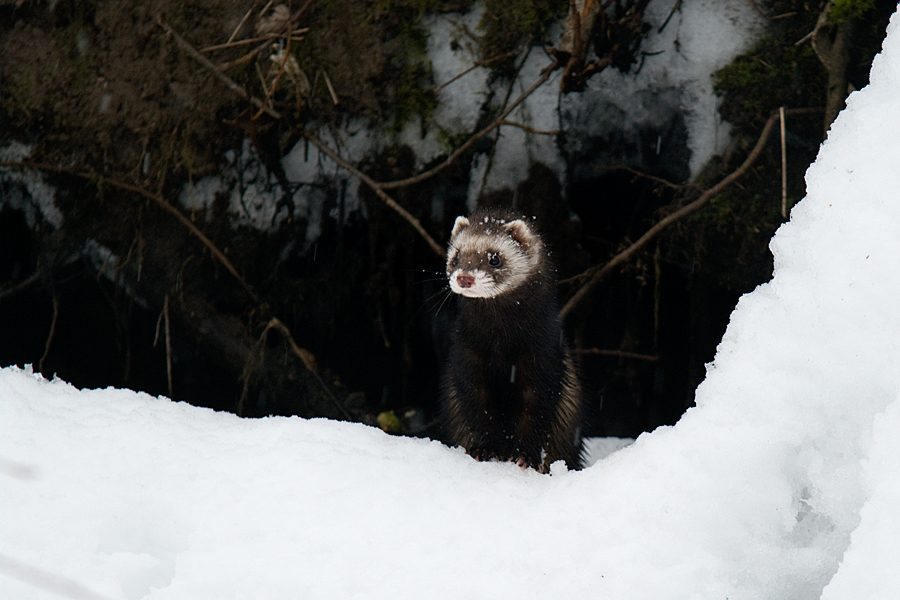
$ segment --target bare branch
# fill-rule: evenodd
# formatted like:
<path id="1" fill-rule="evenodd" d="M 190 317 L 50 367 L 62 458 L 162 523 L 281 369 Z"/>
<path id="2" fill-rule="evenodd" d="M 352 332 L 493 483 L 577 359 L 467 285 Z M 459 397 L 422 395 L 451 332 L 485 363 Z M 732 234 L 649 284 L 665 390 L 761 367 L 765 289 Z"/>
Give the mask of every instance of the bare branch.
<path id="1" fill-rule="evenodd" d="M 476 133 L 450 155 L 446 160 L 430 170 L 406 179 L 387 182 L 377 182 L 372 179 L 340 157 L 337 152 L 320 140 L 313 132 L 303 129 L 298 131 L 338 164 L 352 173 L 367 185 L 390 207 L 407 220 L 437 254 L 443 258 L 445 251 L 427 232 L 418 220 L 386 193 L 386 189 L 405 187 L 425 180 L 437 174 L 452 164 L 477 141 L 502 124 L 513 110 L 527 99 L 533 92 L 550 78 L 554 70 L 559 66 L 559 62 L 555 61 L 543 69 L 539 78 L 515 100 L 490 124 Z M 256 106 L 259 110 L 278 120 L 283 119 L 283 114 L 251 95 L 213 63 L 199 52 L 159 16 L 157 23 L 184 50 L 213 73 L 230 89 Z M 300 12 L 308 6 L 308 2 Z"/>
<path id="2" fill-rule="evenodd" d="M 255 48 L 248 53 L 241 57 L 232 61 L 222 63 L 219 67 L 222 71 L 226 71 L 238 66 L 244 65 L 248 63 L 256 57 L 260 53 L 269 47 L 269 41 L 266 41 Z"/>
<path id="3" fill-rule="evenodd" d="M 782 178 L 782 197 L 781 212 L 783 218 L 787 218 L 787 162 L 786 139 L 785 109 L 783 105 L 779 110 L 780 129 L 781 139 Z"/>
<path id="4" fill-rule="evenodd" d="M 625 358 L 653 362 L 658 361 L 659 356 L 655 355 L 649 355 L 624 351 L 618 350 L 607 350 L 595 348 L 589 348 L 585 349 L 576 349 L 574 354 L 587 355 L 612 356 L 612 357 Z"/>
<path id="5" fill-rule="evenodd" d="M 668 24 L 671 19 L 681 6 L 683 0 L 676 0 L 664 21 L 658 28 L 657 33 L 661 33 L 665 28 Z"/>
<path id="6" fill-rule="evenodd" d="M 339 100 L 331 81 L 329 75 L 328 77 L 327 71 L 323 69 L 322 72 L 325 82 L 333 101 L 333 103 L 336 107 L 339 104 Z"/>
<path id="7" fill-rule="evenodd" d="M 494 121 L 478 132 L 453 152 L 446 160 L 430 170 L 409 178 L 387 182 L 377 184 L 383 189 L 389 189 L 411 185 L 425 180 L 437 174 L 452 164 L 477 141 L 499 126 L 513 110 L 523 102 L 539 87 L 549 79 L 553 72 L 560 64 L 556 61 L 546 67 L 539 78 L 501 113 Z"/>
<path id="8" fill-rule="evenodd" d="M 660 232 L 673 223 L 702 207 L 711 199 L 747 172 L 756 161 L 769 137 L 771 131 L 779 117 L 777 112 L 768 119 L 756 144 L 742 165 L 711 188 L 703 192 L 699 198 L 663 218 L 640 238 L 605 264 L 589 268 L 581 277 L 590 278 L 566 303 L 560 311 L 560 318 L 564 319 L 578 303 L 582 301 L 604 277 L 623 265 Z M 822 111 L 818 108 L 811 109 L 795 109 L 784 111 L 788 114 L 807 114 Z"/>
<path id="9" fill-rule="evenodd" d="M 382 189 L 383 185 L 376 182 L 341 158 L 336 152 L 321 141 L 310 131 L 303 129 L 300 133 L 341 166 L 348 170 L 373 189 L 380 198 L 411 224 L 429 245 L 439 256 L 443 257 L 445 253 L 443 248 L 425 231 L 420 222 L 401 206 Z M 232 90 L 261 110 L 276 119 L 283 119 L 283 114 L 248 93 L 218 67 L 201 54 L 160 18 L 158 23 L 176 42 L 183 49 L 202 64 L 209 69 Z"/>
<path id="10" fill-rule="evenodd" d="M 39 361 L 38 367 L 39 373 L 46 374 L 44 370 L 44 364 L 50 350 L 52 341 L 55 333 L 58 317 L 59 298 L 55 291 L 54 292 L 52 297 L 53 309 L 53 314 L 50 328 L 47 339 L 46 339 L 44 352 Z"/>
<path id="11" fill-rule="evenodd" d="M 99 185 L 108 184 L 114 187 L 139 194 L 153 201 L 167 212 L 172 215 L 194 235 L 199 239 L 242 286 L 254 302 L 259 302 L 259 297 L 253 289 L 238 273 L 236 269 L 228 259 L 203 232 L 198 229 L 192 222 L 175 207 L 166 201 L 162 196 L 155 194 L 140 187 L 94 173 L 86 172 L 81 172 L 47 164 L 23 161 L 2 163 L 3 167 L 14 168 L 28 168 L 71 175 L 92 181 Z"/>
<path id="12" fill-rule="evenodd" d="M 13 286 L 11 286 L 5 289 L 0 289 L 0 303 L 7 298 L 12 297 L 18 294 L 26 291 L 38 284 L 41 279 L 41 271 L 36 271 L 33 275 Z"/>
<path id="13" fill-rule="evenodd" d="M 811 31 L 802 38 L 798 40 L 798 41 L 794 43 L 794 46 L 799 46 L 805 42 L 811 39 L 816 32 L 815 28 L 813 31 Z"/>
<path id="14" fill-rule="evenodd" d="M 242 97 L 249 100 L 253 104 L 274 118 L 281 119 L 282 115 L 259 100 L 249 95 L 246 90 L 225 74 L 222 69 L 200 53 L 182 37 L 166 22 L 160 16 L 157 21 L 158 25 L 174 40 L 178 46 L 187 52 L 196 60 L 217 76 L 218 79 L 222 82 L 230 89 Z"/>
<path id="15" fill-rule="evenodd" d="M 229 37 L 226 43 L 231 43 L 237 35 L 252 13 L 252 6 L 242 19 Z"/>
<path id="16" fill-rule="evenodd" d="M 502 120 L 499 125 L 505 125 L 517 127 L 522 129 L 527 132 L 534 134 L 543 135 L 553 136 L 559 134 L 561 130 L 560 129 L 550 130 L 538 130 L 524 124 L 518 122 L 506 120 Z"/>
<path id="17" fill-rule="evenodd" d="M 479 196 L 484 188 L 493 167 L 494 159 L 498 147 L 498 143 L 501 132 L 501 128 L 498 126 L 492 131 L 491 138 L 490 149 L 487 154 L 485 166 L 481 174 L 481 180 L 477 188 Z M 509 79 L 507 89 L 499 108 L 501 112 L 507 107 L 516 84 L 519 78 L 522 69 L 530 54 L 531 50 L 530 47 L 521 59 L 516 61 L 515 71 Z"/>
<path id="18" fill-rule="evenodd" d="M 445 251 L 427 232 L 418 220 L 392 198 L 382 189 L 383 185 L 375 181 L 339 156 L 336 152 L 308 130 L 304 129 L 299 132 L 318 148 L 322 152 L 327 155 L 339 165 L 353 174 L 367 185 L 389 206 L 410 223 L 413 227 L 439 256 L 445 256 Z"/>
<path id="19" fill-rule="evenodd" d="M 492 58 L 474 62 L 472 66 L 459 73 L 444 83 L 433 89 L 435 93 L 477 68 L 486 66 L 495 62 L 516 56 L 525 50 L 526 46 L 521 46 L 513 50 L 504 54 L 492 57 Z"/>
<path id="20" fill-rule="evenodd" d="M 169 296 L 167 293 L 165 296 L 162 314 L 164 319 L 165 331 L 166 364 L 167 368 L 167 378 L 169 398 L 173 399 L 172 368 L 171 333 L 170 328 L 169 305 Z"/>
<path id="21" fill-rule="evenodd" d="M 678 190 L 689 188 L 697 189 L 703 191 L 700 187 L 692 183 L 680 184 L 676 184 L 662 178 L 645 173 L 631 167 L 623 166 L 616 166 L 611 168 L 623 170 L 632 173 L 638 177 L 650 180 L 662 185 Z"/>
<path id="22" fill-rule="evenodd" d="M 252 121 L 257 119 L 264 113 L 264 108 L 269 106 L 269 101 L 275 92 L 288 62 L 291 57 L 291 38 L 288 37 L 279 69 L 266 97 L 262 100 L 262 105 L 257 113 L 252 117 Z M 273 57 L 277 57 L 277 55 L 273 55 Z"/>
<path id="23" fill-rule="evenodd" d="M 263 36 L 255 38 L 250 38 L 237 41 L 230 41 L 226 43 L 207 47 L 201 49 L 200 52 L 210 52 L 239 46 L 259 42 L 288 37 L 277 33 L 270 33 Z M 290 37 L 293 38 L 293 36 L 308 32 L 310 28 L 302 28 L 304 29 L 294 31 L 290 33 Z"/>

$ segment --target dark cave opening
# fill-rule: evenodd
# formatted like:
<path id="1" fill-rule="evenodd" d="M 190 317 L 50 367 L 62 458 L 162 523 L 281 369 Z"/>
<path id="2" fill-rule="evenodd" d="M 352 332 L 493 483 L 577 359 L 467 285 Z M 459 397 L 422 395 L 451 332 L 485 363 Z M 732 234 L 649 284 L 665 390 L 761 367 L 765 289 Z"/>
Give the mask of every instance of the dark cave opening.
<path id="1" fill-rule="evenodd" d="M 451 311 L 444 303 L 442 269 L 435 257 L 416 250 L 419 241 L 390 218 L 349 219 L 342 229 L 334 219 L 327 220 L 316 246 L 294 252 L 273 271 L 261 266 L 274 286 L 266 291 L 275 301 L 270 309 L 290 326 L 298 343 L 316 355 L 325 377 L 367 422 L 383 410 L 409 419 L 407 432 L 434 437 L 441 358 L 446 350 Z M 593 407 L 587 435 L 633 437 L 662 425 L 673 425 L 689 406 L 740 294 L 694 263 L 683 242 L 663 235 L 620 272 L 607 278 L 567 325 L 572 342 L 579 350 L 587 398 Z M 166 356 L 162 341 L 153 344 L 160 315 L 102 276 L 84 259 L 53 273 L 53 281 L 43 281 L 0 299 L 0 361 L 3 365 L 32 363 L 37 370 L 54 318 L 54 297 L 57 303 L 57 322 L 43 369 L 79 387 L 124 387 L 167 396 Z M 582 256 L 569 249 L 557 254 L 568 261 L 559 268 L 562 279 L 578 273 L 587 263 L 600 265 L 648 229 L 673 197 L 658 186 L 625 170 L 607 170 L 599 177 L 568 186 L 568 204 L 580 224 L 580 236 L 572 241 Z M 242 392 L 241 373 L 219 361 L 174 322 L 172 327 L 173 399 L 221 410 L 234 411 Z M 36 271 L 34 249 L 42 238 L 29 229 L 20 211 L 6 210 L 0 216 L 4 247 L 0 285 L 20 283 Z M 258 386 L 246 403 L 245 416 L 297 414 L 297 399 L 290 389 L 270 381 Z M 271 337 L 266 352 L 290 354 L 284 340 Z M 561 301 L 575 290 L 562 285 Z"/>
<path id="2" fill-rule="evenodd" d="M 602 281 L 579 313 L 587 316 L 572 318 L 571 333 L 581 351 L 582 374 L 594 408 L 588 435 L 632 437 L 660 426 L 674 424 L 693 403 L 695 389 L 705 376 L 705 364 L 712 360 L 740 294 L 694 263 L 682 240 L 662 234 L 622 270 Z M 660 209 L 672 201 L 672 193 L 626 170 L 608 170 L 603 176 L 569 186 L 569 202 L 583 225 L 582 245 L 591 256 L 591 264 L 602 264 L 649 229 L 658 218 Z"/>

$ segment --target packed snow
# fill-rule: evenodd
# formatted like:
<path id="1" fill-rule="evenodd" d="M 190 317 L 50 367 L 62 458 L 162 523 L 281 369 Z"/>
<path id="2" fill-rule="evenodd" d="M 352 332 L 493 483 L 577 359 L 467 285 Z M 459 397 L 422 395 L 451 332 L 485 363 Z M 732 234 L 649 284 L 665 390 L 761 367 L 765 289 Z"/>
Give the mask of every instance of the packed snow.
<path id="1" fill-rule="evenodd" d="M 0 598 L 214 599 L 223 598 L 545 598 L 826 600 L 900 597 L 900 291 L 900 13 L 894 15 L 868 87 L 852 95 L 807 175 L 808 194 L 772 240 L 774 279 L 741 299 L 692 407 L 675 426 L 660 428 L 601 458 L 624 443 L 596 441 L 595 464 L 577 473 L 556 466 L 545 476 L 504 463 L 480 463 L 438 442 L 389 436 L 366 425 L 294 418 L 248 420 L 126 390 L 81 390 L 13 366 L 0 371 Z"/>

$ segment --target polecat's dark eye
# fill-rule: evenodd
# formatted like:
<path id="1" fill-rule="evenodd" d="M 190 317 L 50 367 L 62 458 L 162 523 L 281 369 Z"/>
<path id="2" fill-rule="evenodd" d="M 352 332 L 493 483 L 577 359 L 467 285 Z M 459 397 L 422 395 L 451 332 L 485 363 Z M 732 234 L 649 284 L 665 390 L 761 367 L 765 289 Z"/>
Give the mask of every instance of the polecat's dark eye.
<path id="1" fill-rule="evenodd" d="M 459 262 L 459 258 L 458 254 L 457 254 L 452 257 L 450 265 L 454 267 L 458 266 Z"/>
<path id="2" fill-rule="evenodd" d="M 489 255 L 489 265 L 494 266 L 492 267 L 497 267 L 500 265 L 501 261 L 499 254 L 495 253 L 493 253 Z"/>

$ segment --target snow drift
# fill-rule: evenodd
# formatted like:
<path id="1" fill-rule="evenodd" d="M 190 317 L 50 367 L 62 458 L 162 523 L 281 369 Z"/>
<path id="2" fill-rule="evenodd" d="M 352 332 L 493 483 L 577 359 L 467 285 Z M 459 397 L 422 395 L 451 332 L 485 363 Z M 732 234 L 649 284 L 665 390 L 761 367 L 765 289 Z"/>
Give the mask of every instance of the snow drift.
<path id="1" fill-rule="evenodd" d="M 673 427 L 658 429 L 579 473 L 556 469 L 547 477 L 506 464 L 480 463 L 435 442 L 391 437 L 363 425 L 291 418 L 248 420 L 120 389 L 82 391 L 14 367 L 0 371 L 0 449 L 3 489 L 0 511 L 0 595 L 5 598 L 100 597 L 121 599 L 286 598 L 634 598 L 824 599 L 900 597 L 898 534 L 900 498 L 900 154 L 900 15 L 895 14 L 867 88 L 852 95 L 808 174 L 808 194 L 774 238 L 775 278 L 740 300 L 693 408 Z"/>

